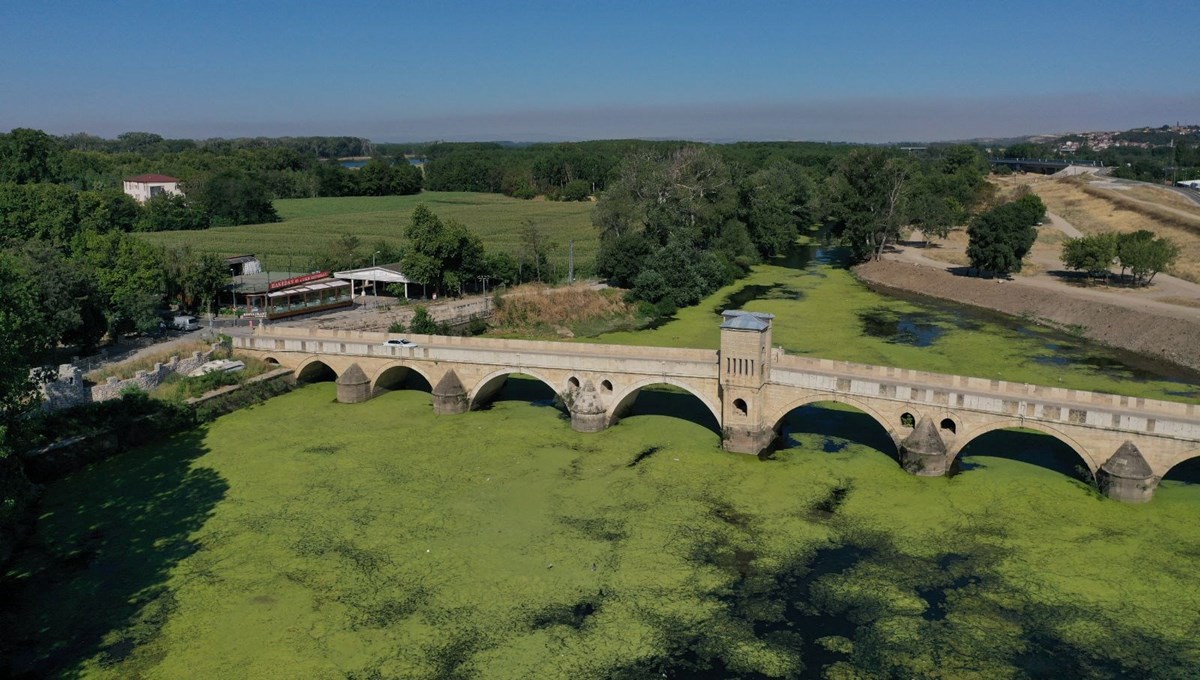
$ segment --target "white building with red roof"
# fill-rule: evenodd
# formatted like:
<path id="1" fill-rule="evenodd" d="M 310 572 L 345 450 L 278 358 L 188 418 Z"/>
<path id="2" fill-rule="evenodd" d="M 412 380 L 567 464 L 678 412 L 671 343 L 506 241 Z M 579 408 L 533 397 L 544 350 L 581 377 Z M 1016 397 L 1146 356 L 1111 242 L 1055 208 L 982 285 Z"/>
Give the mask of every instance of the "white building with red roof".
<path id="1" fill-rule="evenodd" d="M 159 174 L 144 174 L 124 179 L 123 191 L 132 197 L 140 203 L 144 203 L 152 197 L 164 194 L 173 195 L 183 195 L 178 186 L 179 180 L 173 177 Z"/>

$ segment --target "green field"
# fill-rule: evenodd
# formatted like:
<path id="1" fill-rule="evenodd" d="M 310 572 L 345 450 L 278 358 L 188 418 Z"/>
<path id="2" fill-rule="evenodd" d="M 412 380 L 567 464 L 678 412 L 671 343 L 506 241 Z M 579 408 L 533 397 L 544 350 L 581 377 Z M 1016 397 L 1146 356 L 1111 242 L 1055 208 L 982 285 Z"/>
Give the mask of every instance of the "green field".
<path id="1" fill-rule="evenodd" d="M 520 200 L 496 194 L 457 192 L 425 192 L 412 196 L 315 198 L 276 200 L 275 205 L 283 221 L 278 223 L 217 228 L 200 231 L 181 231 L 148 233 L 143 236 L 152 242 L 167 246 L 189 245 L 197 251 L 214 252 L 223 256 L 253 253 L 273 271 L 297 271 L 306 269 L 308 261 L 330 241 L 346 233 L 362 238 L 364 252 L 381 239 L 400 246 L 412 211 L 417 204 L 425 202 L 440 218 L 457 220 L 479 235 L 488 249 L 514 253 L 520 249 L 520 228 L 528 221 L 542 228 L 544 234 L 554 245 L 551 260 L 564 269 L 568 259 L 568 243 L 574 239 L 577 272 L 590 272 L 598 245 L 598 234 L 590 222 L 593 204 Z"/>

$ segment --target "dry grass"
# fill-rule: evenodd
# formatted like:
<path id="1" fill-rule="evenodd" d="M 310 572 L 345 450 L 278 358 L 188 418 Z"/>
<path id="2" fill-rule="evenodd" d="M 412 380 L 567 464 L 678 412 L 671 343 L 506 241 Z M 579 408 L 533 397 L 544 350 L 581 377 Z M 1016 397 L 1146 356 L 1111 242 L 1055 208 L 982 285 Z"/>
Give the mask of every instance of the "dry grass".
<path id="1" fill-rule="evenodd" d="M 1178 209 L 1196 212 L 1200 217 L 1200 210 L 1194 202 L 1169 189 L 1146 186 L 1126 186 L 1119 191 L 1124 194 L 1140 200 L 1156 203 Z"/>
<path id="2" fill-rule="evenodd" d="M 1178 297 L 1165 297 L 1157 299 L 1161 302 L 1178 306 L 1194 308 L 1200 308 L 1200 300 L 1194 298 Z"/>
<path id="3" fill-rule="evenodd" d="M 501 334 L 516 332 L 535 335 L 553 335 L 569 337 L 592 334 L 610 329 L 614 326 L 632 323 L 637 313 L 624 299 L 623 292 L 615 289 L 594 289 L 585 285 L 554 288 L 541 284 L 531 284 L 517 288 L 505 298 L 492 320 L 492 327 Z"/>
<path id="4" fill-rule="evenodd" d="M 1084 233 L 1099 233 L 1111 231 L 1125 233 L 1144 229 L 1169 238 L 1180 246 L 1180 258 L 1168 273 L 1193 282 L 1200 282 L 1200 220 L 1194 226 L 1190 219 L 1169 210 L 1148 206 L 1117 191 L 1100 189 L 1089 185 L 1089 180 L 1081 177 L 1057 178 L 1023 176 L 1018 178 L 999 178 L 993 180 L 1001 187 L 1000 191 L 1014 191 L 1018 184 L 1027 184 L 1041 198 L 1051 212 L 1056 213 Z"/>
<path id="5" fill-rule="evenodd" d="M 932 241 L 928 247 L 923 248 L 916 245 L 909 245 L 912 251 L 928 258 L 958 266 L 970 266 L 970 261 L 966 254 L 969 238 L 965 229 L 957 229 L 950 232 L 946 239 Z M 1062 244 L 1067 237 L 1058 230 L 1051 228 L 1043 228 L 1038 230 L 1037 240 L 1031 250 L 1036 258 L 1057 261 L 1060 255 Z M 1032 275 L 1045 271 L 1047 267 L 1027 257 L 1019 275 Z"/>
<path id="6" fill-rule="evenodd" d="M 106 381 L 108 377 L 115 377 L 122 380 L 134 376 L 138 371 L 151 370 L 156 363 L 167 363 L 173 355 L 186 358 L 196 351 L 204 352 L 208 350 L 210 345 L 202 340 L 173 346 L 167 349 L 130 360 L 105 366 L 85 374 L 85 379 L 94 383 L 100 383 Z"/>
<path id="7" fill-rule="evenodd" d="M 1200 231 L 1200 212 L 1192 216 L 1190 211 L 1166 207 L 1130 196 L 1121 190 L 1104 189 L 1092 186 L 1084 186 L 1083 191 L 1090 195 L 1107 200 L 1119 207 L 1185 230 Z"/>
<path id="8" fill-rule="evenodd" d="M 957 229 L 950 232 L 947 238 L 931 241 L 927 247 L 909 246 L 915 252 L 928 258 L 960 266 L 969 266 L 969 260 L 966 255 L 966 249 L 968 241 L 968 237 L 965 229 Z"/>

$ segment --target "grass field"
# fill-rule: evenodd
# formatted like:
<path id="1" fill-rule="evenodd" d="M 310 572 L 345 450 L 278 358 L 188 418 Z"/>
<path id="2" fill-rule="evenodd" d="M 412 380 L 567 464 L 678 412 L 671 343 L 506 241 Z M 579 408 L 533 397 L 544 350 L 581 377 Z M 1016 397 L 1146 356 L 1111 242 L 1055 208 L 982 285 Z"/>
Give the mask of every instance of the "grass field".
<path id="1" fill-rule="evenodd" d="M 592 203 L 555 202 L 519 200 L 495 194 L 458 192 L 425 192 L 414 196 L 321 198 L 277 200 L 275 205 L 283 221 L 278 223 L 209 229 L 202 231 L 176 231 L 144 234 L 149 241 L 166 246 L 190 245 L 193 249 L 217 253 L 224 256 L 253 253 L 273 271 L 298 271 L 306 269 L 310 259 L 332 240 L 344 234 L 359 236 L 367 253 L 380 239 L 398 245 L 404 242 L 403 232 L 416 205 L 425 202 L 440 218 L 457 220 L 481 236 L 487 249 L 513 253 L 519 249 L 521 227 L 528 221 L 542 228 L 545 235 L 554 245 L 551 259 L 558 266 L 566 268 L 569 242 L 574 239 L 577 273 L 590 273 L 598 245 L 598 235 L 591 223 Z"/>

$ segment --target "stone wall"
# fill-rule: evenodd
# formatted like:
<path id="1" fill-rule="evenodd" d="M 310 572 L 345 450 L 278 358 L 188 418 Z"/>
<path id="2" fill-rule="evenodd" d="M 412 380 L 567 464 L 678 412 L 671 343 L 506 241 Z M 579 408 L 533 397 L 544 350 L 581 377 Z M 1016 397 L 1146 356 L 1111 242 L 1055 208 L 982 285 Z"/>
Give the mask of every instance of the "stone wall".
<path id="1" fill-rule="evenodd" d="M 82 369 L 72 364 L 63 364 L 58 367 L 56 378 L 42 385 L 43 402 L 42 407 L 44 411 L 55 411 L 65 409 L 91 401 L 91 388 L 84 379 Z"/>
<path id="2" fill-rule="evenodd" d="M 144 391 L 149 391 L 161 384 L 173 373 L 189 373 L 208 361 L 220 347 L 219 343 L 213 345 L 205 352 L 194 351 L 190 357 L 182 358 L 178 355 L 173 356 L 165 363 L 156 363 L 152 369 L 139 371 L 132 377 L 122 380 L 111 376 L 103 383 L 89 387 L 83 377 L 83 372 L 79 367 L 69 364 L 59 365 L 57 377 L 43 386 L 42 391 L 44 399 L 42 408 L 47 411 L 56 411 L 91 402 L 98 402 L 118 398 L 125 389 L 134 388 Z"/>

